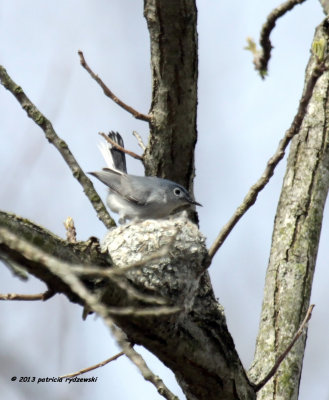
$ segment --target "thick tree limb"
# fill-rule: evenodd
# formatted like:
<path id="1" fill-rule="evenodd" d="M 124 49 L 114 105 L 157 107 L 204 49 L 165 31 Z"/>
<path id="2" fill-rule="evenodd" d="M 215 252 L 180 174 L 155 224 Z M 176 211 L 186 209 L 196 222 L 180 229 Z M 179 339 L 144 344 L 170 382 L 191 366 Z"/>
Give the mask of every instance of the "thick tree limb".
<path id="1" fill-rule="evenodd" d="M 198 62 L 197 51 L 197 32 L 196 28 L 197 16 L 197 10 L 194 0 L 144 0 L 144 14 L 149 30 L 151 47 L 152 89 L 152 102 L 150 112 L 151 118 L 149 142 L 144 157 L 146 175 L 157 176 L 170 179 L 183 185 L 193 193 L 194 165 L 194 150 L 197 138 L 196 126 Z"/>
<path id="2" fill-rule="evenodd" d="M 208 276 L 205 272 L 208 262 L 207 251 L 195 225 L 184 218 L 177 218 L 173 220 L 153 221 L 146 221 L 126 227 L 122 226 L 110 231 L 102 244 L 111 254 L 114 263 L 120 268 L 130 265 L 140 257 L 140 249 L 145 248 L 149 256 L 158 251 L 160 244 L 165 244 L 173 235 L 175 239 L 167 255 L 161 261 L 144 266 L 142 275 L 133 269 L 127 270 L 127 277 L 134 282 L 136 288 L 146 287 L 166 299 L 171 303 L 182 308 L 181 313 L 154 319 L 127 319 L 117 316 L 116 321 L 132 339 L 134 343 L 145 346 L 172 370 L 188 399 L 255 399 L 255 394 L 252 386 L 246 379 L 245 373 L 238 357 L 231 337 L 227 329 L 224 315 L 214 296 Z M 128 326 L 134 324 L 133 336 Z"/>
<path id="3" fill-rule="evenodd" d="M 246 399 L 255 400 L 255 392 L 247 377 L 236 352 L 233 341 L 227 329 L 224 314 L 214 296 L 206 270 L 208 259 L 204 239 L 193 224 L 187 220 L 178 218 L 173 220 L 155 221 L 147 221 L 110 230 L 103 245 L 110 250 L 116 268 L 125 270 L 125 276 L 119 275 L 120 280 L 127 278 L 141 297 L 127 296 L 127 292 L 111 279 L 99 290 L 90 284 L 90 290 L 102 296 L 102 303 L 106 310 L 107 316 L 111 312 L 116 325 L 122 328 L 131 342 L 142 345 L 159 357 L 173 371 L 186 394 L 190 398 L 216 400 L 220 397 L 227 400 Z M 96 266 L 96 270 L 112 263 L 105 254 L 100 254 L 96 243 L 69 243 L 53 235 L 49 232 L 23 219 L 0 212 L 0 228 L 6 228 L 13 237 L 12 241 L 3 236 L 0 245 L 0 257 L 5 255 L 15 260 L 29 272 L 46 283 L 48 287 L 56 292 L 64 293 L 69 299 L 82 305 L 86 304 L 85 293 L 71 288 L 71 281 L 67 281 L 69 267 L 71 274 L 83 265 L 89 268 Z M 143 300 L 143 295 L 157 296 L 166 300 L 168 313 L 157 313 L 159 305 L 155 303 L 151 311 L 151 303 Z M 170 251 L 160 260 L 152 257 L 164 245 L 171 243 Z M 148 257 L 150 261 L 138 268 L 126 267 Z M 94 296 L 91 303 L 86 302 L 90 309 L 94 309 Z M 21 246 L 28 242 L 27 250 Z M 104 308 L 99 315 L 104 316 Z M 31 252 L 32 247 L 39 249 Z"/>
<path id="4" fill-rule="evenodd" d="M 305 315 L 309 305 L 313 277 L 316 261 L 324 208 L 329 187 L 329 143 L 328 126 L 329 104 L 329 72 L 325 71 L 315 86 L 309 105 L 298 135 L 294 137 L 291 143 L 287 166 L 275 219 L 270 258 L 266 278 L 262 311 L 254 361 L 249 374 L 254 383 L 262 380 L 266 371 L 270 370 L 274 363 L 290 342 Z M 258 399 L 271 400 L 279 397 L 297 400 L 306 340 L 306 330 L 291 350 L 275 375 L 258 393 Z M 324 58 L 328 57 L 329 28 L 327 19 L 316 30 L 314 42 L 326 44 Z M 306 73 L 306 85 L 317 63 L 316 56 L 311 56 Z"/>
<path id="5" fill-rule="evenodd" d="M 102 201 L 95 190 L 93 185 L 89 178 L 84 173 L 68 147 L 67 143 L 57 135 L 51 123 L 37 108 L 26 95 L 21 87 L 16 84 L 10 77 L 4 67 L 0 65 L 0 81 L 3 86 L 12 93 L 30 118 L 43 130 L 48 141 L 55 146 L 60 153 L 71 170 L 74 177 L 78 180 L 96 212 L 98 217 L 108 229 L 116 225 L 114 221 L 108 213 Z"/>
<path id="6" fill-rule="evenodd" d="M 89 291 L 76 275 L 71 270 L 71 264 L 63 262 L 44 252 L 14 234 L 3 228 L 0 228 L 0 244 L 4 244 L 14 251 L 18 252 L 30 260 L 37 263 L 44 263 L 45 267 L 71 289 L 74 294 L 82 300 L 87 305 L 89 309 L 101 316 L 105 323 L 111 331 L 127 357 L 135 364 L 142 374 L 145 379 L 151 382 L 162 396 L 169 400 L 179 400 L 169 390 L 164 384 L 161 379 L 153 374 L 143 359 L 130 345 L 127 341 L 124 333 L 116 327 L 113 320 L 109 315 L 110 311 L 109 307 L 104 306 L 100 301 L 98 296 Z"/>
<path id="7" fill-rule="evenodd" d="M 73 244 L 65 241 L 44 228 L 16 215 L 0 211 L 0 228 L 5 228 L 30 244 L 50 255 L 68 263 L 83 265 L 95 265 L 99 267 L 107 267 L 111 264 L 111 260 L 107 254 L 101 254 L 99 250 L 99 244 L 95 239 L 91 239 L 85 242 L 80 242 Z M 13 261 L 25 270 L 45 283 L 49 289 L 56 293 L 62 293 L 66 295 L 70 301 L 84 305 L 83 301 L 76 296 L 65 283 L 45 268 L 43 263 L 38 261 L 29 259 L 22 253 L 6 245 L 5 242 L 0 245 L 0 260 L 4 257 Z M 117 296 L 116 286 L 112 287 Z"/>
<path id="8" fill-rule="evenodd" d="M 275 374 L 283 361 L 286 357 L 298 339 L 302 334 L 307 324 L 311 317 L 313 308 L 314 308 L 314 305 L 311 305 L 308 310 L 304 319 L 300 327 L 287 347 L 281 355 L 279 356 L 274 365 L 268 373 L 260 382 L 255 385 L 255 391 L 259 391 Z"/>

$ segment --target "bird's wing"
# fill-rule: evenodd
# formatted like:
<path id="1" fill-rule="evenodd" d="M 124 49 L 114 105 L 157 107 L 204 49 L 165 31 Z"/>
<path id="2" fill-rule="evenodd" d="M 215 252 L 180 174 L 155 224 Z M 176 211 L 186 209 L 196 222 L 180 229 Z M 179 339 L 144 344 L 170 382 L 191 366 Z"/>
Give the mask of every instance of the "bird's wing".
<path id="1" fill-rule="evenodd" d="M 152 186 L 150 185 L 147 177 L 133 176 L 125 175 L 121 175 L 121 184 L 119 189 L 117 192 L 124 198 L 138 205 L 144 206 L 148 204 L 152 193 Z"/>
<path id="2" fill-rule="evenodd" d="M 148 203 L 152 193 L 152 185 L 149 184 L 148 178 L 135 176 L 130 176 L 119 171 L 108 168 L 104 168 L 102 171 L 90 172 L 90 174 L 94 176 L 107 186 L 113 191 L 118 194 L 123 198 L 136 204 L 142 206 Z"/>

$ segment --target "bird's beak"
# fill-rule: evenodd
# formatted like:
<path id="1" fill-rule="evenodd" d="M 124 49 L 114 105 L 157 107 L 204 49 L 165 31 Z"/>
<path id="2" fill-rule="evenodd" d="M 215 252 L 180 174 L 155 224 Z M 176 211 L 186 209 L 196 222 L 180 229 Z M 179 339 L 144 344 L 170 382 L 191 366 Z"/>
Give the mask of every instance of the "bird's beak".
<path id="1" fill-rule="evenodd" d="M 202 208 L 202 204 L 199 203 L 193 200 L 190 200 L 190 203 L 194 205 L 201 206 Z"/>

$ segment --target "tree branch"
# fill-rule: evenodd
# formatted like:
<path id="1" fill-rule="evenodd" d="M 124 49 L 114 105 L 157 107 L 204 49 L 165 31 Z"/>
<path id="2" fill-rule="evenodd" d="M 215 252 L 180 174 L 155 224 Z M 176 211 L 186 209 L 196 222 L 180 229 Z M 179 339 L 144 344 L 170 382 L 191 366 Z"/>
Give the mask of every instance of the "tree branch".
<path id="1" fill-rule="evenodd" d="M 83 266 L 92 273 L 91 268 L 113 269 L 118 270 L 117 280 L 121 282 L 127 280 L 134 290 L 140 293 L 140 299 L 132 296 L 114 280 L 103 277 L 81 276 L 81 281 L 93 292 L 106 308 L 107 315 L 111 312 L 116 325 L 125 331 L 131 342 L 142 345 L 154 354 L 173 371 L 186 394 L 214 400 L 218 398 L 218 394 L 227 400 L 237 399 L 237 394 L 247 400 L 255 400 L 254 390 L 248 379 L 235 349 L 233 341 L 227 329 L 224 314 L 213 293 L 208 275 L 205 271 L 208 260 L 205 240 L 194 224 L 184 218 L 156 221 L 144 221 L 110 230 L 104 240 L 102 250 L 107 254 L 101 253 L 96 241 L 69 243 L 26 220 L 0 212 L 0 227 L 13 236 L 3 235 L 0 244 L 0 258 L 5 256 L 23 266 L 26 270 L 46 283 L 48 287 L 58 293 L 63 293 L 72 301 L 93 310 L 79 292 L 73 290 L 57 271 L 48 267 L 52 265 L 60 270 L 67 277 L 67 267 L 74 274 Z M 159 250 L 171 242 L 170 249 L 159 261 Z M 164 300 L 167 309 L 159 307 L 159 303 L 153 301 L 152 296 Z M 105 283 L 99 288 L 95 283 L 99 281 Z M 27 249 L 20 247 L 28 241 Z M 151 263 L 151 257 L 156 254 L 157 256 Z M 144 296 L 149 296 L 151 301 L 147 301 Z M 125 271 L 124 275 L 119 273 L 120 269 Z M 214 391 L 209 395 L 210 386 Z M 157 314 L 160 310 L 166 313 Z M 140 268 L 136 267 L 141 262 Z"/>
<path id="2" fill-rule="evenodd" d="M 194 169 L 194 153 L 197 137 L 196 119 L 197 115 L 197 90 L 198 64 L 197 45 L 198 41 L 196 25 L 197 21 L 197 12 L 195 0 L 144 0 L 144 15 L 146 19 L 150 37 L 151 53 L 152 91 L 150 135 L 144 158 L 145 172 L 146 176 L 156 176 L 166 178 L 183 185 L 192 193 L 193 189 Z"/>
<path id="3" fill-rule="evenodd" d="M 25 218 L 19 217 L 13 214 L 7 213 L 0 211 L 0 228 L 6 229 L 15 234 L 32 245 L 37 247 L 46 253 L 66 262 L 75 265 L 83 265 L 88 266 L 93 265 L 102 268 L 111 266 L 112 262 L 108 254 L 101 254 L 99 248 L 99 243 L 92 238 L 85 242 L 69 243 L 55 235 L 46 229 L 33 223 Z M 44 282 L 48 287 L 48 289 L 56 293 L 64 293 L 70 301 L 84 305 L 83 301 L 76 296 L 70 289 L 70 288 L 48 270 L 41 261 L 33 260 L 28 258 L 22 253 L 12 248 L 4 243 L 0 243 L 0 259 L 10 260 L 32 275 Z M 112 290 L 116 297 L 124 296 L 124 292 L 113 284 Z M 89 287 L 93 286 L 93 279 L 84 279 L 85 283 L 89 282 Z"/>
<path id="4" fill-rule="evenodd" d="M 269 160 L 264 172 L 257 182 L 250 188 L 241 205 L 238 207 L 233 215 L 227 223 L 221 230 L 219 234 L 209 250 L 209 255 L 212 259 L 216 253 L 234 227 L 240 219 L 255 202 L 259 193 L 267 184 L 274 173 L 275 168 L 283 157 L 284 157 L 285 151 L 291 140 L 298 133 L 307 110 L 307 107 L 312 96 L 313 90 L 317 81 L 326 69 L 325 62 L 321 61 L 316 64 L 308 80 L 303 94 L 299 104 L 298 110 L 290 127 L 286 132 L 277 149 L 273 156 Z"/>
<path id="5" fill-rule="evenodd" d="M 102 201 L 95 190 L 93 185 L 89 178 L 84 173 L 71 152 L 66 142 L 57 135 L 51 123 L 37 108 L 28 98 L 21 87 L 16 84 L 10 77 L 4 67 L 0 65 L 0 81 L 3 86 L 12 93 L 30 118 L 43 130 L 47 139 L 60 153 L 71 170 L 74 176 L 82 186 L 85 193 L 96 212 L 98 217 L 108 229 L 116 225 L 114 221 L 110 216 L 105 207 Z"/>
<path id="6" fill-rule="evenodd" d="M 322 6 L 324 12 L 328 17 L 329 11 L 329 4 L 328 0 L 320 0 L 320 2 Z"/>
<path id="7" fill-rule="evenodd" d="M 317 83 L 298 134 L 291 141 L 286 169 L 274 222 L 270 255 L 266 275 L 262 308 L 253 364 L 247 373 L 254 382 L 260 382 L 284 351 L 291 340 L 289 336 L 298 330 L 309 306 L 323 218 L 323 214 L 329 187 L 329 140 L 328 129 L 329 95 L 329 72 L 325 71 Z M 279 371 L 259 392 L 258 397 L 262 399 L 274 399 L 279 393 L 282 398 L 297 400 L 303 364 L 307 335 L 304 331 L 280 367 Z M 326 18 L 317 28 L 313 41 L 313 52 L 307 65 L 304 90 L 305 92 L 319 57 L 328 61 L 328 49 L 329 31 L 328 22 Z"/>
<path id="8" fill-rule="evenodd" d="M 17 294 L 13 293 L 7 294 L 0 294 L 0 300 L 6 300 L 33 301 L 39 301 L 37 300 L 45 301 L 49 299 L 55 295 L 55 292 L 51 290 L 47 290 L 46 292 L 41 293 L 32 295 L 24 294 Z"/>
<path id="9" fill-rule="evenodd" d="M 127 341 L 124 333 L 116 327 L 112 319 L 109 315 L 109 308 L 100 303 L 98 296 L 90 292 L 83 284 L 78 277 L 71 272 L 71 264 L 61 261 L 40 250 L 7 230 L 0 227 L 0 243 L 4 244 L 24 255 L 27 258 L 36 262 L 41 262 L 49 269 L 51 273 L 55 275 L 65 283 L 89 308 L 103 318 L 104 322 L 112 332 L 118 343 L 128 358 L 135 364 L 142 374 L 145 379 L 151 382 L 162 396 L 169 400 L 177 400 L 177 397 L 172 394 L 159 377 L 155 376 L 149 368 L 143 359 L 130 345 Z"/>
<path id="10" fill-rule="evenodd" d="M 134 109 L 126 104 L 117 97 L 105 84 L 98 76 L 94 73 L 86 62 L 82 51 L 80 50 L 79 49 L 78 54 L 80 58 L 80 62 L 82 66 L 90 75 L 101 87 L 103 90 L 105 95 L 110 98 L 117 104 L 125 110 L 131 114 L 137 119 L 142 120 L 148 122 L 150 122 L 150 116 L 139 112 Z"/>
<path id="11" fill-rule="evenodd" d="M 143 161 L 143 157 L 121 146 L 109 137 L 109 136 L 102 132 L 99 132 L 99 133 L 106 141 L 119 150 L 132 157 L 139 160 L 139 161 Z"/>
<path id="12" fill-rule="evenodd" d="M 98 368 L 102 367 L 107 364 L 113 361 L 126 354 L 122 351 L 111 357 L 101 362 L 94 365 L 80 370 L 76 372 L 60 376 L 60 378 L 73 377 L 89 372 Z"/>
<path id="13" fill-rule="evenodd" d="M 303 3 L 306 0 L 288 0 L 283 3 L 272 11 L 268 16 L 266 21 L 262 28 L 259 42 L 262 50 L 257 50 L 256 45 L 252 39 L 248 39 L 248 45 L 247 49 L 253 53 L 254 57 L 253 63 L 263 79 L 267 75 L 268 67 L 268 63 L 270 59 L 271 55 L 272 45 L 270 39 L 270 35 L 276 24 L 277 20 L 281 17 L 287 12 L 291 10 L 295 5 Z"/>

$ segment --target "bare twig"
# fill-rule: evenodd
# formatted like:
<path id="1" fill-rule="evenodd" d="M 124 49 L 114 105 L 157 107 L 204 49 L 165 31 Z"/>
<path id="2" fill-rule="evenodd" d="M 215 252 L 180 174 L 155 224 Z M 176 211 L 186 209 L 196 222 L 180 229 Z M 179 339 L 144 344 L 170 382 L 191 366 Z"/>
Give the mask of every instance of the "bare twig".
<path id="1" fill-rule="evenodd" d="M 128 315 L 137 316 L 157 316 L 170 315 L 178 313 L 184 310 L 183 308 L 176 306 L 161 307 L 150 307 L 149 308 L 143 307 L 139 308 L 135 307 L 108 307 L 108 312 L 112 315 L 119 315 L 130 316 Z"/>
<path id="2" fill-rule="evenodd" d="M 175 234 L 167 244 L 163 246 L 154 253 L 138 261 L 125 266 L 121 266 L 119 267 L 114 265 L 111 269 L 83 266 L 72 266 L 70 271 L 82 276 L 98 276 L 110 278 L 113 281 L 122 289 L 126 291 L 128 297 L 134 298 L 153 305 L 163 305 L 167 304 L 167 300 L 157 296 L 149 295 L 142 293 L 132 286 L 129 281 L 122 278 L 126 273 L 131 270 L 146 266 L 150 263 L 158 260 L 164 257 L 169 251 L 170 247 L 176 236 Z"/>
<path id="3" fill-rule="evenodd" d="M 57 258 L 53 257 L 22 239 L 5 228 L 0 228 L 0 243 L 3 243 L 10 248 L 19 252 L 29 259 L 40 262 L 44 265 L 55 275 L 68 285 L 74 293 L 82 299 L 89 308 L 100 316 L 111 331 L 123 351 L 126 355 L 137 367 L 142 374 L 144 379 L 152 383 L 157 389 L 159 394 L 169 400 L 179 400 L 164 384 L 162 380 L 151 371 L 142 357 L 131 346 L 122 330 L 117 327 L 109 315 L 107 307 L 100 303 L 97 295 L 92 294 L 83 284 L 76 275 L 71 272 L 71 264 L 61 261 Z"/>
<path id="4" fill-rule="evenodd" d="M 102 201 L 95 190 L 91 181 L 84 173 L 68 147 L 67 143 L 57 135 L 51 123 L 37 108 L 28 98 L 21 87 L 16 84 L 9 76 L 4 67 L 0 66 L 0 81 L 3 86 L 12 93 L 30 118 L 43 130 L 48 141 L 53 144 L 60 153 L 71 170 L 74 176 L 82 186 L 86 195 L 97 213 L 98 217 L 108 229 L 116 225 L 114 221 L 110 216 L 105 207 Z"/>
<path id="5" fill-rule="evenodd" d="M 47 290 L 46 292 L 37 294 L 30 295 L 26 294 L 17 294 L 13 293 L 7 294 L 0 294 L 0 300 L 4 300 L 33 301 L 37 301 L 42 300 L 40 301 L 45 301 L 49 299 L 54 296 L 55 292 L 51 290 Z"/>
<path id="6" fill-rule="evenodd" d="M 104 366 L 105 365 L 117 359 L 125 354 L 124 352 L 120 352 L 115 355 L 101 362 L 94 365 L 80 370 L 76 372 L 60 376 L 60 378 L 74 377 L 91 371 Z"/>
<path id="7" fill-rule="evenodd" d="M 256 392 L 260 390 L 274 375 L 278 369 L 282 362 L 290 351 L 291 349 L 298 339 L 302 334 L 309 320 L 310 320 L 314 305 L 311 305 L 308 309 L 305 317 L 298 330 L 289 344 L 282 354 L 279 356 L 274 365 L 269 372 L 259 383 L 254 386 L 254 388 Z"/>
<path id="8" fill-rule="evenodd" d="M 146 149 L 146 148 L 145 144 L 144 144 L 142 139 L 138 132 L 137 131 L 133 131 L 133 134 L 137 140 L 137 141 L 139 145 L 143 151 L 144 153 Z"/>
<path id="9" fill-rule="evenodd" d="M 120 276 L 113 275 L 109 277 L 109 278 L 119 286 L 117 287 L 119 287 L 126 292 L 128 298 L 130 298 L 143 301 L 145 303 L 151 304 L 153 305 L 157 304 L 158 305 L 163 305 L 167 304 L 167 300 L 158 296 L 157 296 L 144 293 L 133 286 L 128 279 L 124 279 L 124 277 Z"/>
<path id="10" fill-rule="evenodd" d="M 176 237 L 174 234 L 167 243 L 161 247 L 155 252 L 139 260 L 128 265 L 119 267 L 115 265 L 110 269 L 108 269 L 80 266 L 82 267 L 71 267 L 71 270 L 77 273 L 85 275 L 97 275 L 107 277 L 120 276 L 126 273 L 127 271 L 139 268 L 145 266 L 150 263 L 158 260 L 164 257 L 169 252 L 171 244 L 172 244 Z"/>
<path id="11" fill-rule="evenodd" d="M 264 172 L 257 182 L 250 188 L 241 205 L 238 207 L 233 215 L 227 223 L 222 229 L 209 250 L 209 255 L 212 259 L 216 253 L 234 227 L 240 219 L 255 202 L 259 193 L 265 186 L 273 175 L 276 167 L 282 158 L 284 157 L 285 151 L 293 136 L 297 134 L 299 130 L 303 120 L 316 83 L 318 79 L 326 69 L 324 62 L 318 62 L 307 82 L 304 93 L 300 101 L 298 110 L 290 127 L 286 132 L 275 153 L 269 160 Z"/>
<path id="12" fill-rule="evenodd" d="M 103 132 L 99 132 L 99 136 L 100 135 L 109 143 L 119 150 L 138 160 L 143 161 L 143 157 L 133 152 L 128 150 L 125 148 L 121 146 L 109 137 L 104 133 Z"/>
<path id="13" fill-rule="evenodd" d="M 94 73 L 86 62 L 82 51 L 80 50 L 79 49 L 78 54 L 80 58 L 80 62 L 81 64 L 95 81 L 100 85 L 103 90 L 105 95 L 110 98 L 117 104 L 125 110 L 131 114 L 137 119 L 145 121 L 150 122 L 150 116 L 140 113 L 131 107 L 126 104 L 117 97 L 105 84 L 99 77 L 99 76 Z"/>
<path id="14" fill-rule="evenodd" d="M 71 243 L 75 243 L 77 242 L 76 235 L 76 231 L 73 219 L 70 217 L 69 217 L 64 221 L 64 225 L 66 229 L 67 240 Z"/>
<path id="15" fill-rule="evenodd" d="M 276 8 L 269 14 L 265 23 L 262 28 L 259 42 L 261 47 L 260 51 L 256 49 L 256 44 L 250 39 L 248 39 L 248 45 L 247 49 L 252 51 L 254 58 L 253 62 L 256 70 L 258 70 L 262 78 L 266 76 L 268 68 L 268 63 L 270 59 L 271 55 L 272 45 L 269 37 L 276 24 L 277 20 L 287 12 L 291 10 L 295 5 L 303 3 L 306 0 L 288 0 Z"/>
<path id="16" fill-rule="evenodd" d="M 71 268 L 73 272 L 77 273 L 78 275 L 85 276 L 83 275 L 92 276 L 103 276 L 107 277 L 113 281 L 116 285 L 126 292 L 127 298 L 129 298 L 143 301 L 145 303 L 156 305 L 163 305 L 167 304 L 166 299 L 157 296 L 144 293 L 133 286 L 128 279 L 125 279 L 125 277 L 114 274 L 108 274 L 100 269 L 99 268 L 87 267 L 85 268 L 80 266 Z"/>

